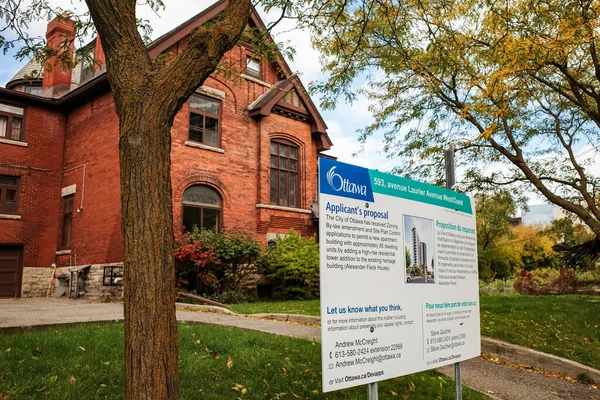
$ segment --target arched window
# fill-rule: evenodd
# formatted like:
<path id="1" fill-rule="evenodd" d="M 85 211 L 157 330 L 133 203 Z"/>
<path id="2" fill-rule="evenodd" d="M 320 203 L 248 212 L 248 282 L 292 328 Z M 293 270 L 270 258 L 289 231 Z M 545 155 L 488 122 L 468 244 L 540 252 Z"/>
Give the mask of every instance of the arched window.
<path id="1" fill-rule="evenodd" d="M 208 186 L 202 185 L 195 185 L 186 189 L 183 195 L 182 201 L 183 205 L 183 225 L 186 231 L 191 231 L 194 225 L 200 229 L 221 229 L 221 217 L 222 201 L 220 196 L 217 191 Z"/>
<path id="2" fill-rule="evenodd" d="M 300 207 L 299 190 L 300 181 L 299 176 L 300 167 L 299 152 L 298 147 L 291 143 L 283 140 L 278 140 L 270 142 L 270 203 L 276 205 L 292 207 Z"/>

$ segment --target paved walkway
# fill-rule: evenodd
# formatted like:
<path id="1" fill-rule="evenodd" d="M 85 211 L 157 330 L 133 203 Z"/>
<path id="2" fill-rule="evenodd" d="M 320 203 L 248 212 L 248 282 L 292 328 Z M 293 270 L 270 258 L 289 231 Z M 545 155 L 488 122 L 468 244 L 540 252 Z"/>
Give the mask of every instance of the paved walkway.
<path id="1" fill-rule="evenodd" d="M 559 399 L 572 400 L 600 400 L 600 391 L 587 385 L 574 383 L 561 379 L 547 377 L 533 372 L 521 370 L 510 366 L 502 365 L 476 358 L 462 364 L 462 376 L 464 384 L 497 399 L 510 400 L 555 400 Z M 18 299 L 16 300 L 0 300 L 0 328 L 17 328 L 80 322 L 121 320 L 123 316 L 122 303 L 97 303 L 59 299 Z M 320 341 L 320 329 L 309 326 L 237 316 L 187 311 L 178 311 L 177 318 L 181 321 L 196 322 L 237 327 L 247 329 Z M 453 366 L 438 369 L 445 374 L 453 378 Z"/>

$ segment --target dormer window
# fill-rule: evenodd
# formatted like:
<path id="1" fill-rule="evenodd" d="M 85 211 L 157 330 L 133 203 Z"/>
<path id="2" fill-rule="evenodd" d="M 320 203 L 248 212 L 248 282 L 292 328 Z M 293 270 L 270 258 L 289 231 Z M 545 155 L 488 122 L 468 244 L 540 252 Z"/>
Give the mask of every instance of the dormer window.
<path id="1" fill-rule="evenodd" d="M 95 49 L 92 49 L 87 53 L 83 59 L 82 63 L 81 82 L 84 82 L 94 77 L 95 73 L 96 66 L 95 61 Z"/>
<path id="2" fill-rule="evenodd" d="M 16 141 L 24 141 L 24 108 L 0 103 L 0 139 L 6 139 Z"/>
<path id="3" fill-rule="evenodd" d="M 261 64 L 259 59 L 249 56 L 248 56 L 246 60 L 246 75 L 258 79 L 262 79 L 261 68 Z"/>
<path id="4" fill-rule="evenodd" d="M 25 92 L 29 94 L 40 96 L 42 96 L 42 86 L 40 85 L 27 85 L 25 88 Z"/>

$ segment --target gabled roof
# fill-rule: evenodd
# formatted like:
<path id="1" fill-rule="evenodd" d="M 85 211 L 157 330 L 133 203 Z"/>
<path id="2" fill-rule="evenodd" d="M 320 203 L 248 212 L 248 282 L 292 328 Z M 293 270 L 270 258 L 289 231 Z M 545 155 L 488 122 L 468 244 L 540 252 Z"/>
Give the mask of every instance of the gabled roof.
<path id="1" fill-rule="evenodd" d="M 321 116 L 296 74 L 295 73 L 290 75 L 287 79 L 281 80 L 253 102 L 248 108 L 250 116 L 256 119 L 268 116 L 277 108 L 285 113 L 302 115 L 305 114 L 310 119 L 313 136 L 317 139 L 319 151 L 330 150 L 332 143 L 326 132 L 327 126 Z M 303 107 L 299 107 L 283 101 L 287 94 L 294 91 L 300 99 Z"/>

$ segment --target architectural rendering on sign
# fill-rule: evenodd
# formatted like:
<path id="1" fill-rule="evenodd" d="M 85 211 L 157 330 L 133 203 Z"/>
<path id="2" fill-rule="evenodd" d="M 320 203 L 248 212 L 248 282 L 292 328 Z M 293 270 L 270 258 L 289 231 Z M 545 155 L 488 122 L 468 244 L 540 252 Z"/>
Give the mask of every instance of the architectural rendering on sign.
<path id="1" fill-rule="evenodd" d="M 119 295 L 123 260 L 119 166 L 119 123 L 107 77 L 105 61 L 100 41 L 96 38 L 85 47 L 97 63 L 79 63 L 73 70 L 59 65 L 49 69 L 32 60 L 0 90 L 0 256 L 0 297 L 38 296 L 46 294 L 55 264 L 58 276 L 78 275 L 81 288 L 77 290 L 89 298 Z M 174 119 L 172 128 L 171 169 L 174 226 L 176 233 L 194 227 L 228 230 L 237 229 L 254 233 L 263 243 L 292 228 L 304 235 L 316 234 L 315 220 L 317 157 L 332 146 L 323 120 L 299 79 L 281 56 L 272 61 L 260 56 L 250 44 L 240 42 L 223 57 L 238 72 L 231 76 L 211 75 L 189 100 Z M 227 1 L 220 1 L 148 45 L 148 53 L 154 59 L 162 54 L 181 51 L 191 30 L 209 21 L 224 9 Z M 48 45 L 57 47 L 64 35 L 74 35 L 75 23 L 65 18 L 57 18 L 49 23 L 46 35 Z M 265 27 L 254 9 L 248 23 L 249 29 Z"/>
<path id="2" fill-rule="evenodd" d="M 433 256 L 434 252 L 433 237 L 433 220 L 405 215 L 404 218 L 406 274 L 405 277 L 407 283 L 435 283 L 435 261 Z"/>

